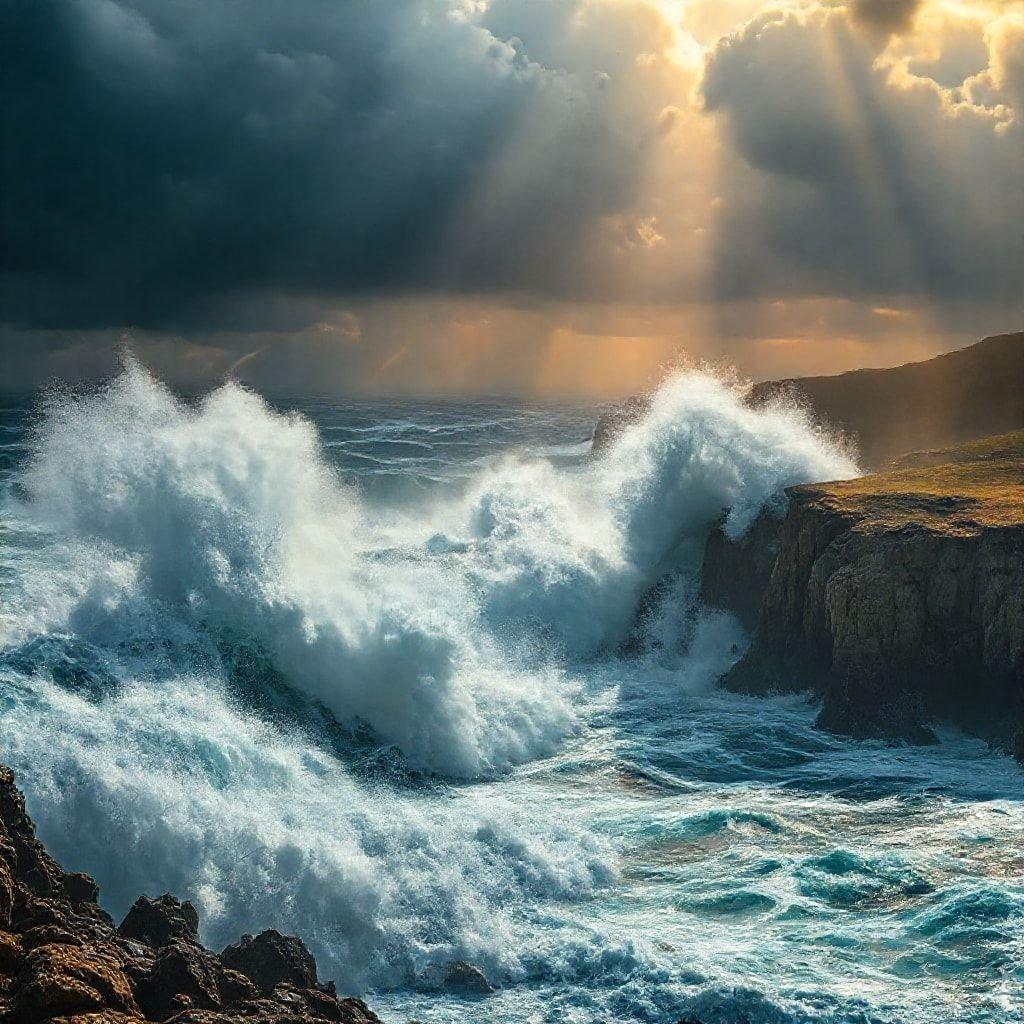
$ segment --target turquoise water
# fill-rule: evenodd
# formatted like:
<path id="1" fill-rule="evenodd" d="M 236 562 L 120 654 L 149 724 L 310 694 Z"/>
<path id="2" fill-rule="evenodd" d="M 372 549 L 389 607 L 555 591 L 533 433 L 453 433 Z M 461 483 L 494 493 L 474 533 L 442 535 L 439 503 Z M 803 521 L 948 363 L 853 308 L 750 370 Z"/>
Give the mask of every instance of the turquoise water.
<path id="1" fill-rule="evenodd" d="M 716 692 L 712 683 L 747 643 L 737 622 L 696 602 L 696 571 L 705 534 L 725 511 L 735 535 L 790 482 L 854 474 L 849 458 L 793 411 L 749 412 L 727 386 L 695 374 L 667 384 L 648 418 L 599 461 L 587 456 L 593 408 L 517 401 L 263 401 L 232 386 L 184 405 L 135 367 L 109 388 L 84 397 L 2 403 L 0 535 L 0 753 L 17 771 L 43 838 L 68 867 L 93 872 L 115 917 L 140 893 L 173 892 L 196 901 L 211 946 L 271 925 L 302 934 L 340 987 L 362 993 L 387 1021 L 703 1021 L 709 1024 L 816 1022 L 1012 1022 L 1024 1011 L 1024 776 L 1014 762 L 951 730 L 925 750 L 843 741 L 813 729 L 814 707 L 799 697 L 759 700 Z M 497 991 L 480 999 L 444 991 L 444 966 L 457 958 L 478 964 Z M 632 612 L 646 585 L 669 573 L 668 595 L 638 623 Z"/>

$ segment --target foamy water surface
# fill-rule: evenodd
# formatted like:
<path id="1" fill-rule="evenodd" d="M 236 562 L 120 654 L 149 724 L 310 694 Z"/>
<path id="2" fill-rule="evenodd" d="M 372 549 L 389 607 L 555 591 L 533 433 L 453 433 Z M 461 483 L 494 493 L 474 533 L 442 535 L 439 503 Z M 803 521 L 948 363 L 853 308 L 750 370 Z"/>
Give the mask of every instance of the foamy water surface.
<path id="1" fill-rule="evenodd" d="M 675 1021 L 689 1016 L 711 1024 L 817 1022 L 1010 1022 L 1024 1010 L 1024 777 L 1015 763 L 952 731 L 926 750 L 843 741 L 812 729 L 815 709 L 802 698 L 745 699 L 712 688 L 748 640 L 731 616 L 698 606 L 696 573 L 707 532 L 720 521 L 737 537 L 764 507 L 782 514 L 786 485 L 855 474 L 853 462 L 795 410 L 748 411 L 730 386 L 702 374 L 681 375 L 661 389 L 649 414 L 599 460 L 587 456 L 595 410 L 581 405 L 511 401 L 267 401 L 232 384 L 186 404 L 132 365 L 105 390 L 0 404 L 0 756 L 16 770 L 44 839 L 67 867 L 93 873 L 115 918 L 141 893 L 173 892 L 198 904 L 210 946 L 271 926 L 305 936 L 326 976 L 365 996 L 386 1020 L 510 1022 Z M 477 963 L 498 991 L 485 998 L 460 998 L 442 988 L 450 960 Z M 637 599 L 659 578 L 663 597 L 636 620 Z"/>

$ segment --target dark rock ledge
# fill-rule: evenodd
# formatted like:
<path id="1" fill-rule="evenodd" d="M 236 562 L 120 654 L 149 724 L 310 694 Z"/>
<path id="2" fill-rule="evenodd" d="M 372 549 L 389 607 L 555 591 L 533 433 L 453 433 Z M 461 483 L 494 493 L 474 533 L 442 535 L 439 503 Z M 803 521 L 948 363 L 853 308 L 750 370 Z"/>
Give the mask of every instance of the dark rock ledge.
<path id="1" fill-rule="evenodd" d="M 0 1024 L 140 1024 L 145 1021 L 179 1024 L 281 1024 L 380 1024 L 379 1018 L 359 999 L 337 997 L 333 983 L 319 984 L 315 961 L 300 939 L 269 930 L 255 936 L 246 935 L 218 955 L 203 947 L 198 940 L 198 914 L 192 905 L 167 894 L 155 900 L 140 897 L 118 928 L 98 904 L 98 887 L 89 875 L 65 872 L 40 844 L 11 771 L 0 765 Z"/>

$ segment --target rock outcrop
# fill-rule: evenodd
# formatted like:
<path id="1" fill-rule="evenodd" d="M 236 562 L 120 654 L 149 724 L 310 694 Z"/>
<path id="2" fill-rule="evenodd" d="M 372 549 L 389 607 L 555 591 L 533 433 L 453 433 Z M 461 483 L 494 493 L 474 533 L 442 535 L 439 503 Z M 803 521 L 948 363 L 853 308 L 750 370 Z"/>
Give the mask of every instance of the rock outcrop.
<path id="1" fill-rule="evenodd" d="M 283 935 L 275 930 L 267 930 L 257 936 L 243 935 L 238 943 L 227 947 L 221 953 L 221 962 L 252 979 L 265 991 L 272 991 L 278 984 L 286 984 L 302 988 L 314 988 L 317 984 L 317 967 L 314 959 L 299 938 Z"/>
<path id="2" fill-rule="evenodd" d="M 155 900 L 141 896 L 118 929 L 98 904 L 98 887 L 88 875 L 65 872 L 40 844 L 11 771 L 0 765 L 0 1023 L 7 1024 L 141 1024 L 145 1021 L 191 1024 L 381 1024 L 361 1000 L 337 998 L 333 984 L 318 984 L 315 961 L 301 940 L 272 931 L 246 937 L 219 956 L 204 948 L 198 940 L 198 915 L 192 905 L 167 894 Z"/>
<path id="3" fill-rule="evenodd" d="M 646 395 L 637 395 L 626 399 L 623 403 L 608 410 L 598 418 L 591 441 L 591 450 L 597 453 L 608 447 L 627 427 L 641 419 L 647 412 L 650 406 L 650 398 Z"/>
<path id="4" fill-rule="evenodd" d="M 810 690 L 823 696 L 819 725 L 846 735 L 927 742 L 932 737 L 929 722 L 947 721 L 1024 755 L 1024 431 L 969 447 L 967 461 L 789 490 L 789 511 L 776 532 L 763 516 L 744 547 L 720 538 L 709 544 L 704 569 L 707 600 L 746 616 L 764 579 L 763 562 L 778 550 L 763 590 L 754 639 L 748 653 L 722 680 L 726 688 L 755 693 Z M 1002 457 L 986 457 L 988 448 Z"/>

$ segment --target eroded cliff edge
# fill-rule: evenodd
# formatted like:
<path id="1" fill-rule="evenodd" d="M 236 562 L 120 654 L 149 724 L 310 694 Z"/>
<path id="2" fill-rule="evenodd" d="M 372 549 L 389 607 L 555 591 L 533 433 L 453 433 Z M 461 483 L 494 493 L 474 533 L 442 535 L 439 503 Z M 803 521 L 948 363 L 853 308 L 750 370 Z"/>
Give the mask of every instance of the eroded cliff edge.
<path id="1" fill-rule="evenodd" d="M 738 545 L 718 534 L 708 542 L 702 585 L 706 601 L 734 611 L 749 624 L 755 619 L 752 646 L 721 682 L 726 688 L 751 693 L 813 691 L 823 698 L 818 724 L 843 734 L 927 742 L 932 722 L 949 722 L 1024 756 L 1024 431 L 907 461 L 908 468 L 844 482 L 790 488 L 788 511 L 781 523 L 764 516 Z"/>

